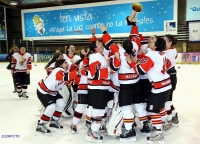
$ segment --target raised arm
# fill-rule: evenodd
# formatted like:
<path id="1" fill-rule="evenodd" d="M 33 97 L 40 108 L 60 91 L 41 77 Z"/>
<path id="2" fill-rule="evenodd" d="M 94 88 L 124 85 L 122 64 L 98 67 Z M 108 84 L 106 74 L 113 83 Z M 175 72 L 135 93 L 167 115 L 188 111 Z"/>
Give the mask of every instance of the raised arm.
<path id="1" fill-rule="evenodd" d="M 114 54 L 114 53 L 119 51 L 119 49 L 118 45 L 114 44 L 114 43 L 110 35 L 108 34 L 104 25 L 100 25 L 100 28 L 103 33 L 102 40 L 104 44 L 106 47 L 105 46 L 106 49 L 111 51 L 112 54 Z"/>

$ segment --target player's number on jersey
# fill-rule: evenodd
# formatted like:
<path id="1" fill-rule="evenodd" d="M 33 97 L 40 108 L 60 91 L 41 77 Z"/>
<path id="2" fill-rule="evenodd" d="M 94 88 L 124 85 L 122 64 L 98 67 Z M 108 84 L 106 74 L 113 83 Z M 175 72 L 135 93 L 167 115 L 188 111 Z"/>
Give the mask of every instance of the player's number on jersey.
<path id="1" fill-rule="evenodd" d="M 167 70 L 167 65 L 166 67 L 167 62 L 166 58 L 163 58 L 163 64 L 161 72 L 163 74 L 165 74 Z"/>

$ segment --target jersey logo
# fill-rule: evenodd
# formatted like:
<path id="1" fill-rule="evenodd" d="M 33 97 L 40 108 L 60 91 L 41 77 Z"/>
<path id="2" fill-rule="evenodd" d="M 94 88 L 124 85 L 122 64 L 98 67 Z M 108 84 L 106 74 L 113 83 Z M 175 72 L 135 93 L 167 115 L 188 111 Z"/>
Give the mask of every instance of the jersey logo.
<path id="1" fill-rule="evenodd" d="M 140 61 L 140 63 L 144 63 L 143 64 L 147 62 L 149 60 L 146 58 L 142 58 Z"/>
<path id="2" fill-rule="evenodd" d="M 136 37 L 134 37 L 130 40 L 135 41 L 136 41 Z"/>
<path id="3" fill-rule="evenodd" d="M 19 61 L 20 66 L 23 66 L 26 60 L 25 58 L 22 58 L 20 62 Z"/>

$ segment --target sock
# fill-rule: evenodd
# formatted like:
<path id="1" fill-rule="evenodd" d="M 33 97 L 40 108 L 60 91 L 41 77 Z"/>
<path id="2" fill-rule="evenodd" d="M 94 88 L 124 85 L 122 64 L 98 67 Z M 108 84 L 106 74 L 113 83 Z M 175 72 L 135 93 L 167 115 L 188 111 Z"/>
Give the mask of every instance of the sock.
<path id="1" fill-rule="evenodd" d="M 86 119 L 87 122 L 91 123 L 91 119 L 92 111 L 92 106 L 89 106 L 87 110 Z"/>
<path id="2" fill-rule="evenodd" d="M 132 128 L 132 126 L 134 122 L 134 116 L 132 112 L 132 108 L 130 104 L 129 106 L 122 106 L 123 119 L 126 130 L 131 130 Z"/>
<path id="3" fill-rule="evenodd" d="M 162 108 L 160 111 L 160 115 L 163 122 L 168 122 L 167 117 L 167 113 L 165 109 L 166 108 Z"/>
<path id="4" fill-rule="evenodd" d="M 154 127 L 156 127 L 156 129 L 161 129 L 162 125 L 162 121 L 161 116 L 159 113 L 153 113 L 151 112 L 149 113 L 151 117 L 152 125 Z"/>
<path id="5" fill-rule="evenodd" d="M 172 103 L 171 108 L 172 117 L 174 117 L 176 115 L 175 108 Z"/>
<path id="6" fill-rule="evenodd" d="M 59 98 L 58 100 L 57 98 L 55 105 L 55 109 L 53 113 L 53 118 L 54 120 L 58 120 L 60 118 L 63 111 L 66 105 L 66 104 L 63 98 Z"/>
<path id="7" fill-rule="evenodd" d="M 49 117 L 44 114 L 43 114 L 40 119 L 39 124 L 46 123 L 50 120 L 50 117 Z"/>
<path id="8" fill-rule="evenodd" d="M 143 122 L 148 120 L 147 116 L 147 112 L 145 108 L 143 103 L 138 103 L 140 104 L 134 104 L 135 108 L 136 111 L 139 119 L 142 125 L 143 125 Z"/>
<path id="9" fill-rule="evenodd" d="M 167 114 L 167 120 L 170 121 L 172 120 L 172 116 L 171 107 L 170 108 L 171 104 L 171 101 L 167 101 L 166 103 L 165 101 L 165 107 Z"/>
<path id="10" fill-rule="evenodd" d="M 55 111 L 53 114 L 53 119 L 57 121 L 60 117 L 62 113 L 63 112 Z"/>
<path id="11" fill-rule="evenodd" d="M 72 124 L 77 126 L 79 123 L 82 117 L 84 111 L 86 107 L 86 104 L 78 104 L 74 112 L 74 115 Z"/>
<path id="12" fill-rule="evenodd" d="M 23 93 L 27 91 L 27 87 L 29 87 L 27 85 L 23 85 L 22 87 L 22 91 Z"/>
<path id="13" fill-rule="evenodd" d="M 22 90 L 21 86 L 17 86 L 17 89 L 18 95 L 22 95 Z"/>
<path id="14" fill-rule="evenodd" d="M 94 131 L 98 132 L 100 128 L 101 124 L 102 118 L 105 112 L 105 109 L 95 109 L 93 108 L 92 112 L 91 123 L 91 127 L 92 131 Z"/>

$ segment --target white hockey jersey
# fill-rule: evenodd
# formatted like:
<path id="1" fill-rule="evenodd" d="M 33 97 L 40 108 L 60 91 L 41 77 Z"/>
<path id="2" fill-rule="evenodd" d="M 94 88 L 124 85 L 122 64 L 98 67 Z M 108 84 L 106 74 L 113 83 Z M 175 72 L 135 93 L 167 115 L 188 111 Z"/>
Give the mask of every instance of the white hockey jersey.
<path id="1" fill-rule="evenodd" d="M 66 73 L 64 69 L 59 67 L 60 68 L 57 68 L 53 69 L 49 76 L 48 76 L 44 79 L 41 80 L 38 84 L 37 89 L 43 94 L 49 94 L 53 96 L 56 96 L 57 93 L 62 87 L 65 83 L 65 81 L 71 80 L 77 77 L 76 72 L 74 72 Z"/>
<path id="2" fill-rule="evenodd" d="M 178 56 L 176 48 L 172 47 L 170 48 L 169 49 L 165 51 L 167 60 L 167 70 L 175 66 L 176 62 L 177 54 Z"/>
<path id="3" fill-rule="evenodd" d="M 109 62 L 110 68 L 112 71 L 110 73 L 110 84 L 109 91 L 112 92 L 119 92 L 120 88 L 119 78 L 118 75 L 118 71 L 120 67 L 121 63 L 121 61 L 116 58 L 115 55 L 113 55 L 109 57 Z"/>
<path id="4" fill-rule="evenodd" d="M 140 75 L 131 67 L 130 66 L 127 62 L 125 54 L 125 50 L 121 47 L 119 47 L 119 50 L 121 63 L 119 71 L 119 80 L 120 84 L 130 84 L 138 82 L 140 78 Z"/>
<path id="5" fill-rule="evenodd" d="M 82 58 L 79 57 L 81 56 L 75 55 L 72 57 L 68 56 L 70 55 L 64 54 L 63 53 L 63 58 L 67 60 L 68 61 L 69 61 L 73 64 Z"/>
<path id="6" fill-rule="evenodd" d="M 153 87 L 152 89 L 152 93 L 158 93 L 166 91 L 170 89 L 171 89 L 171 82 L 170 77 L 167 73 L 166 64 L 166 57 L 165 52 L 153 51 L 149 51 L 145 56 L 143 59 L 142 63 L 138 64 L 138 65 L 133 62 L 131 64 L 133 68 L 137 71 L 139 72 L 137 73 L 143 74 L 147 73 L 149 81 L 151 82 Z"/>
<path id="7" fill-rule="evenodd" d="M 111 51 L 111 53 L 119 52 L 120 53 L 120 57 L 121 63 L 119 70 L 119 80 L 120 84 L 130 84 L 138 82 L 140 78 L 140 75 L 134 71 L 134 69 L 128 64 L 126 60 L 126 55 L 125 57 L 126 53 L 125 50 L 120 46 L 116 46 L 118 45 L 114 44 L 109 34 L 108 33 L 104 33 L 104 35 L 102 37 L 103 42 L 106 46 L 107 48 L 108 46 Z"/>
<path id="8" fill-rule="evenodd" d="M 148 51 L 151 51 L 151 49 L 150 48 L 147 48 L 146 43 L 145 46 L 143 44 L 141 48 L 142 52 L 144 52 L 136 57 L 138 58 L 139 62 L 142 62 L 146 52 L 147 53 Z M 148 77 L 147 74 L 140 75 L 140 79 L 148 79 Z M 143 46 L 144 46 L 144 47 Z M 148 50 L 147 50 L 148 49 Z"/>
<path id="9" fill-rule="evenodd" d="M 110 82 L 109 91 L 112 92 L 119 92 L 120 88 L 118 87 L 120 87 L 118 75 L 119 65 L 120 67 L 119 62 L 115 57 L 113 54 L 111 57 L 110 52 L 111 51 L 109 51 L 104 48 L 103 54 L 106 58 L 107 60 L 108 58 L 109 64 L 109 65 L 112 71 L 111 70 L 109 77 L 110 75 Z"/>
<path id="10" fill-rule="evenodd" d="M 118 72 L 114 72 L 116 73 L 111 73 L 110 76 L 110 84 L 109 91 L 112 92 L 119 92 L 120 90 L 120 85 L 118 76 Z"/>
<path id="11" fill-rule="evenodd" d="M 55 63 L 57 62 L 53 62 L 46 70 L 48 76 L 52 70 L 55 66 Z"/>
<path id="12" fill-rule="evenodd" d="M 27 69 L 31 69 L 30 70 L 32 69 L 31 56 L 29 53 L 21 54 L 18 52 L 17 52 L 13 54 L 12 57 L 11 66 L 14 70 L 14 72 L 26 72 Z"/>
<path id="13" fill-rule="evenodd" d="M 138 55 L 139 48 L 136 42 L 132 41 L 131 41 L 133 45 L 133 52 L 136 54 L 134 55 Z"/>
<path id="14" fill-rule="evenodd" d="M 66 60 L 68 64 L 67 69 L 69 71 L 73 71 L 78 69 L 78 66 L 73 63 L 72 62 L 69 57 L 65 54 L 63 54 L 63 58 Z M 78 57 L 81 58 L 79 56 L 77 57 L 77 55 L 73 56 L 77 58 L 76 59 L 74 59 L 78 61 L 79 60 Z M 75 61 L 75 62 L 76 62 L 77 61 Z"/>
<path id="15" fill-rule="evenodd" d="M 88 94 L 88 78 L 87 74 L 88 72 L 87 67 L 86 69 L 83 65 L 83 61 L 82 61 L 79 66 L 79 68 L 81 75 L 80 81 L 78 87 L 77 93 L 80 94 Z"/>
<path id="16" fill-rule="evenodd" d="M 92 53 L 89 59 L 88 76 L 88 88 L 91 89 L 107 89 L 108 91 L 110 84 L 110 75 L 109 77 L 110 70 L 108 66 L 108 62 L 106 58 L 102 54 L 98 53 Z"/>

